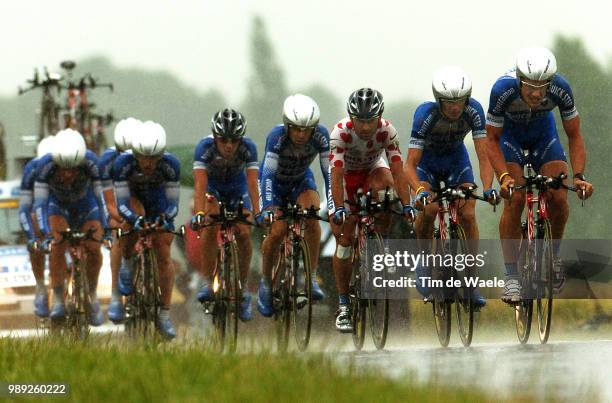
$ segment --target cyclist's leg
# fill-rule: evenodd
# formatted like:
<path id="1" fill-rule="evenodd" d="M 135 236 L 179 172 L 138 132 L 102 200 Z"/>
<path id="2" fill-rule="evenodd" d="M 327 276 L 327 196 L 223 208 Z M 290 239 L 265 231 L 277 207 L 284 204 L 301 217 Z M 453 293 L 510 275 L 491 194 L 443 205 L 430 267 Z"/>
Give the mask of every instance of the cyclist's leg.
<path id="1" fill-rule="evenodd" d="M 430 242 L 433 237 L 434 224 L 439 208 L 436 203 L 430 203 L 423 207 L 422 211 L 418 213 L 415 223 L 415 229 L 418 239 L 423 241 L 419 242 L 423 250 L 429 250 Z M 428 153 L 424 152 L 422 158 L 417 167 L 417 176 L 424 191 L 428 192 L 433 197 L 432 187 L 438 187 L 440 181 L 438 177 L 440 173 L 438 170 L 443 170 L 444 167 L 440 166 L 440 163 Z"/>
<path id="2" fill-rule="evenodd" d="M 506 281 L 504 293 L 501 299 L 507 302 L 517 302 L 520 298 L 520 285 L 518 279 L 519 274 L 517 264 L 520 241 L 522 237 L 521 218 L 525 203 L 525 190 L 514 192 L 511 201 L 504 199 L 504 205 L 500 220 L 499 227 L 500 239 L 502 243 L 502 251 L 504 259 Z M 514 179 L 516 185 L 524 185 L 523 172 L 523 167 L 526 162 L 522 152 L 522 146 L 511 132 L 517 130 L 515 127 L 509 129 L 505 129 L 501 139 L 501 147 L 510 176 Z"/>
<path id="3" fill-rule="evenodd" d="M 72 205 L 70 210 L 75 212 L 75 215 L 71 218 L 70 223 L 71 227 L 76 228 L 85 233 L 93 228 L 95 231 L 92 235 L 95 239 L 100 240 L 103 235 L 103 230 L 101 224 L 101 212 L 93 192 L 89 192 L 85 197 Z M 86 241 L 85 246 L 87 253 L 87 269 L 88 281 L 91 294 L 95 296 L 99 274 L 102 263 L 102 256 L 100 248 L 100 243 L 93 241 Z"/>
<path id="4" fill-rule="evenodd" d="M 202 229 L 201 234 L 201 261 L 198 270 L 202 279 L 202 284 L 196 298 L 201 302 L 214 299 L 214 294 L 212 288 L 213 281 L 212 277 L 217 255 L 216 233 L 219 227 L 213 226 Z M 207 217 L 211 214 L 215 215 L 219 213 L 218 198 L 218 194 L 209 188 L 209 192 L 210 198 L 207 198 L 205 203 L 204 212 Z"/>
<path id="5" fill-rule="evenodd" d="M 382 156 L 377 164 L 370 172 L 366 181 L 367 187 L 371 190 L 373 198 L 380 201 L 384 198 L 384 193 L 388 187 L 392 191 L 394 191 L 394 182 L 388 165 Z M 377 226 L 378 231 L 385 237 L 391 224 L 391 213 L 385 213 L 380 216 Z M 394 197 L 392 193 L 390 197 Z"/>
<path id="6" fill-rule="evenodd" d="M 119 238 L 117 237 L 111 246 L 110 255 L 111 281 L 111 302 L 108 309 L 108 313 L 109 319 L 115 322 L 123 321 L 124 316 L 124 309 L 121 294 L 118 287 L 118 282 L 119 272 L 123 257 L 123 243 L 125 242 L 125 238 Z M 120 223 L 111 217 L 109 220 L 109 226 L 112 228 L 122 228 L 122 230 L 128 230 L 129 227 L 124 223 Z"/>
<path id="7" fill-rule="evenodd" d="M 547 120 L 539 128 L 544 134 L 534 148 L 532 163 L 537 172 L 543 175 L 551 177 L 557 176 L 562 172 L 568 175 L 568 166 L 566 156 L 559 139 L 552 113 Z M 551 190 L 546 194 L 551 196 L 548 200 L 549 207 L 548 211 L 552 229 L 552 239 L 562 239 L 566 222 L 569 214 L 569 206 L 567 200 L 567 189 L 562 188 L 557 190 Z"/>
<path id="8" fill-rule="evenodd" d="M 347 300 L 352 271 L 351 261 L 353 250 L 355 228 L 357 221 L 354 216 L 348 216 L 344 226 L 337 225 L 332 222 L 330 224 L 332 231 L 336 240 L 336 250 L 333 256 L 332 263 L 334 273 L 337 292 L 340 297 L 340 303 L 349 302 L 343 300 L 343 295 Z"/>
<path id="9" fill-rule="evenodd" d="M 560 258 L 560 241 L 563 237 L 565 227 L 569 214 L 569 206 L 567 198 L 567 189 L 562 188 L 557 190 L 549 190 L 547 193 L 548 209 L 547 209 L 551 225 L 551 236 L 553 240 L 553 247 L 555 280 L 553 286 L 556 293 L 560 291 L 563 287 L 565 282 L 565 276 L 561 259 Z M 545 132 L 546 134 L 537 145 L 537 153 L 533 160 L 534 167 L 540 174 L 551 177 L 557 176 L 562 172 L 568 175 L 568 164 L 555 127 L 554 119 L 551 116 L 548 120 Z"/>
<path id="10" fill-rule="evenodd" d="M 356 216 L 349 215 L 346 218 L 344 225 L 336 225 L 330 219 L 330 225 L 336 241 L 336 249 L 332 259 L 332 266 L 335 278 L 335 283 L 338 294 L 338 309 L 336 313 L 335 324 L 336 330 L 343 332 L 347 332 L 352 330 L 352 325 L 349 308 L 350 304 L 349 293 L 350 284 L 352 273 L 352 265 L 353 247 L 355 239 L 355 229 L 357 222 Z M 366 186 L 367 171 L 363 172 L 345 173 L 343 180 L 344 196 L 345 200 L 355 201 L 356 193 L 358 189 L 362 189 Z M 350 211 L 351 207 L 347 205 L 347 209 Z"/>
<path id="11" fill-rule="evenodd" d="M 472 168 L 466 147 L 464 145 L 445 157 L 450 160 L 451 164 L 448 170 L 449 176 L 444 180 L 447 186 L 455 186 L 466 187 L 475 186 L 475 182 Z M 460 201 L 457 212 L 459 222 L 462 226 L 468 239 L 474 240 L 479 238 L 479 234 L 475 214 L 475 210 L 476 200 L 472 199 L 465 201 Z"/>
<path id="12" fill-rule="evenodd" d="M 247 282 L 252 256 L 251 227 L 244 224 L 238 224 L 235 229 L 235 235 L 238 246 L 240 252 L 238 257 L 240 269 L 240 278 L 243 289 L 246 290 L 247 286 Z M 234 183 L 228 192 L 224 192 L 223 197 L 233 208 L 237 209 L 241 200 L 243 203 L 243 214 L 252 220 L 254 217 L 252 210 L 252 206 L 247 187 L 245 181 Z"/>
<path id="13" fill-rule="evenodd" d="M 65 292 L 65 274 L 67 270 L 65 255 L 66 247 L 65 243 L 60 243 L 52 246 L 49 256 L 50 276 L 50 282 L 52 289 L 52 308 L 50 314 L 51 319 L 59 319 L 65 316 L 64 294 Z M 61 239 L 59 233 L 68 229 L 68 222 L 65 215 L 59 213 L 64 212 L 56 205 L 49 204 L 49 223 L 53 237 L 57 240 Z"/>
<path id="14" fill-rule="evenodd" d="M 90 324 L 96 326 L 103 324 L 104 318 L 97 296 L 97 287 L 99 275 L 102 264 L 101 243 L 91 240 L 83 242 L 86 253 L 86 264 L 85 268 L 88 281 L 90 302 Z M 101 217 L 102 213 L 99 208 L 96 198 L 93 192 L 89 192 L 84 198 L 72 204 L 70 208 L 72 215 L 69 221 L 71 228 L 76 228 L 84 233 L 93 228 L 92 238 L 99 240 L 103 237 L 103 229 L 101 223 Z"/>
<path id="15" fill-rule="evenodd" d="M 137 233 L 132 233 L 123 238 L 121 243 L 122 255 L 121 265 L 120 266 L 118 280 L 118 288 L 121 294 L 126 295 L 132 294 L 133 290 L 133 268 L 130 264 L 130 259 L 135 253 L 134 247 L 137 240 Z M 145 209 L 142 203 L 136 197 L 130 197 L 130 208 L 136 214 L 140 216 L 145 216 Z M 126 226 L 130 226 L 127 223 Z"/>
<path id="16" fill-rule="evenodd" d="M 36 283 L 36 290 L 34 304 L 34 311 L 37 316 L 42 317 L 46 317 L 49 315 L 48 296 L 47 288 L 45 284 L 44 272 L 45 266 L 45 253 L 38 251 L 29 251 L 29 256 L 32 268 L 32 270 Z M 34 233 L 37 239 L 42 239 L 42 233 L 40 232 L 34 213 L 32 219 Z"/>
<path id="17" fill-rule="evenodd" d="M 174 284 L 174 267 L 171 258 L 170 253 L 174 235 L 170 233 L 156 233 L 153 238 L 153 245 L 156 252 L 157 262 L 158 267 L 161 305 L 158 320 L 158 324 L 160 333 L 167 338 L 171 339 L 176 337 L 176 331 L 170 318 L 170 309 L 172 296 L 172 292 Z"/>
<path id="18" fill-rule="evenodd" d="M 312 287 L 312 297 L 316 300 L 320 300 L 324 298 L 324 294 L 317 281 L 316 273 L 318 269 L 318 265 L 320 248 L 321 230 L 319 221 L 315 219 L 308 219 L 305 223 L 304 239 L 308 246 L 309 250 L 309 256 L 311 265 Z M 320 199 L 316 187 L 312 171 L 308 168 L 306 176 L 294 193 L 298 193 L 296 200 L 297 204 L 305 208 L 314 207 L 318 209 L 320 206 Z"/>
<path id="19" fill-rule="evenodd" d="M 174 280 L 174 274 L 173 265 L 171 261 L 171 245 L 175 235 L 168 233 L 157 233 L 154 237 L 154 242 L 153 242 L 156 253 L 159 274 L 162 309 L 169 309 L 171 304 L 172 291 Z"/>

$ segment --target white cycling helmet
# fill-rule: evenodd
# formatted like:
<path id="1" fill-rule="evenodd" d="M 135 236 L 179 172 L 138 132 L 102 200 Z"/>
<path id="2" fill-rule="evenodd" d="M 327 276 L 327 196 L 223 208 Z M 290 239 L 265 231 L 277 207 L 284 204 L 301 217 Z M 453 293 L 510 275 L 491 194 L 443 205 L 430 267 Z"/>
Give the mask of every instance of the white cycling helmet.
<path id="1" fill-rule="evenodd" d="M 42 139 L 37 146 L 37 149 L 36 158 L 40 158 L 45 155 L 53 152 L 53 148 L 55 136 L 49 136 Z"/>
<path id="2" fill-rule="evenodd" d="M 432 85 L 432 90 L 437 103 L 442 99 L 455 100 L 463 98 L 468 98 L 471 96 L 472 86 L 472 82 L 470 77 L 464 70 L 457 66 L 448 65 L 439 69 L 433 74 Z"/>
<path id="3" fill-rule="evenodd" d="M 114 130 L 114 142 L 117 149 L 121 151 L 125 151 L 131 149 L 131 138 L 134 132 L 138 130 L 138 127 L 143 123 L 141 121 L 132 117 L 129 117 L 118 122 Z"/>
<path id="4" fill-rule="evenodd" d="M 556 59 L 552 52 L 548 49 L 543 47 L 531 47 L 520 50 L 516 59 L 516 74 L 518 79 L 525 78 L 537 81 L 546 81 L 551 80 L 557 71 L 557 66 Z"/>
<path id="5" fill-rule="evenodd" d="M 87 149 L 85 141 L 82 136 L 78 131 L 71 129 L 64 129 L 57 133 L 54 140 L 54 146 L 52 150 L 52 157 L 54 162 L 59 166 L 63 168 L 74 168 L 81 164 L 85 159 Z"/>
<path id="6" fill-rule="evenodd" d="M 316 102 L 310 97 L 300 94 L 297 94 L 287 97 L 283 106 L 283 123 L 286 125 L 291 125 L 301 127 L 316 127 L 319 122 L 320 116 L 320 111 Z"/>
<path id="7" fill-rule="evenodd" d="M 159 124 L 152 121 L 148 121 L 143 123 L 138 131 L 132 138 L 132 151 L 136 154 L 144 156 L 156 156 L 164 153 L 166 146 L 166 133 L 163 127 Z"/>

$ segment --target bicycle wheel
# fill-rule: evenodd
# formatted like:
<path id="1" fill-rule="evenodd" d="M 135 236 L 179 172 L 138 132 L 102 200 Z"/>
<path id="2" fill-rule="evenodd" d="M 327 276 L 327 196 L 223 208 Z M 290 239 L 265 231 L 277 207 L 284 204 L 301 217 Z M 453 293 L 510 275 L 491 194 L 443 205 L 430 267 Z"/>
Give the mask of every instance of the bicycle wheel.
<path id="1" fill-rule="evenodd" d="M 519 340 L 521 344 L 526 344 L 530 336 L 533 308 L 533 300 L 531 299 L 532 271 L 532 263 L 533 247 L 526 240 L 525 235 L 520 245 L 517 266 L 520 272 L 521 283 L 521 287 L 526 289 L 522 291 L 528 298 L 522 298 L 515 306 L 515 319 L 517 334 Z"/>
<path id="2" fill-rule="evenodd" d="M 129 263 L 134 273 L 134 290 L 133 294 L 127 297 L 125 310 L 126 310 L 125 330 L 130 338 L 135 338 L 142 335 L 142 328 L 141 324 L 143 319 L 144 312 L 142 296 L 143 298 L 143 266 L 140 259 L 136 257 L 131 258 Z"/>
<path id="3" fill-rule="evenodd" d="M 463 270 L 455 270 L 454 273 L 461 282 L 462 286 L 455 290 L 455 305 L 458 331 L 462 342 L 465 347 L 470 346 L 473 337 L 474 315 L 474 303 L 473 296 L 474 288 L 467 285 L 466 280 L 470 273 Z M 467 249 L 465 233 L 461 225 L 457 224 L 451 233 L 452 237 L 451 242 L 451 253 L 455 255 L 468 253 Z"/>
<path id="4" fill-rule="evenodd" d="M 277 346 L 279 352 L 283 353 L 287 351 L 291 323 L 290 286 L 289 271 L 290 273 L 290 256 L 285 256 L 284 251 L 284 245 L 282 245 L 277 262 L 274 266 L 272 278 L 272 285 L 274 316 L 275 321 Z"/>
<path id="5" fill-rule="evenodd" d="M 386 343 L 388 330 L 389 310 L 389 300 L 385 297 L 387 297 L 386 291 L 383 290 L 381 294 L 378 298 L 372 298 L 368 299 L 368 313 L 371 332 L 374 344 L 378 350 L 383 349 Z M 370 237 L 370 242 L 374 249 L 366 248 L 366 253 L 370 253 L 374 255 L 383 255 L 385 251 L 383 239 L 381 235 L 377 233 L 372 233 Z M 367 256 L 365 262 L 370 261 Z M 384 271 L 380 273 L 384 275 Z"/>
<path id="6" fill-rule="evenodd" d="M 553 303 L 553 250 L 550 220 L 544 219 L 538 228 L 536 247 L 536 269 L 535 274 L 537 281 L 537 297 L 536 301 L 539 337 L 542 344 L 546 343 L 550 334 Z"/>
<path id="7" fill-rule="evenodd" d="M 225 346 L 226 324 L 226 318 L 227 320 L 226 311 L 228 311 L 225 287 L 221 278 L 221 273 L 217 272 L 215 275 L 213 280 L 215 284 L 219 284 L 215 292 L 214 306 L 212 312 L 212 321 L 215 333 L 214 341 L 214 345 L 218 353 L 219 352 L 223 352 Z M 222 263 L 218 255 L 216 263 L 216 267 L 221 267 Z"/>
<path id="8" fill-rule="evenodd" d="M 440 344 L 444 347 L 447 347 L 450 341 L 451 329 L 451 305 L 452 301 L 446 294 L 448 290 L 442 289 L 432 291 L 433 301 L 433 313 L 436 330 Z M 437 254 L 443 255 L 447 246 L 438 238 L 434 238 L 432 250 L 435 250 Z M 438 280 L 440 279 L 444 281 L 446 277 L 444 267 L 434 267 L 432 271 L 432 278 Z"/>
<path id="9" fill-rule="evenodd" d="M 352 277 L 349 296 L 350 298 L 351 319 L 353 328 L 352 333 L 352 337 L 355 347 L 358 351 L 362 349 L 365 340 L 366 318 L 366 310 L 367 302 L 362 298 L 361 283 L 361 252 L 359 246 L 359 242 L 356 242 L 356 246 L 354 247 Z"/>
<path id="10" fill-rule="evenodd" d="M 224 287 L 226 300 L 225 318 L 226 334 L 228 351 L 235 352 L 237 345 L 238 323 L 242 294 L 240 287 L 238 257 L 237 246 L 235 240 L 233 242 L 226 244 L 225 257 L 223 264 Z"/>
<path id="11" fill-rule="evenodd" d="M 299 350 L 304 351 L 308 346 L 310 338 L 312 318 L 311 271 L 311 264 L 308 246 L 302 238 L 299 242 L 295 243 L 293 249 L 292 267 L 291 296 L 292 318 L 295 339 Z"/>
<path id="12" fill-rule="evenodd" d="M 159 276 L 155 250 L 149 249 L 144 252 L 143 277 L 144 292 L 143 297 L 143 313 L 144 315 L 142 323 L 143 329 L 143 335 L 146 337 L 154 337 L 157 329 L 157 321 L 161 305 L 161 294 L 159 286 Z"/>
<path id="13" fill-rule="evenodd" d="M 86 339 L 89 333 L 89 319 L 90 305 L 88 287 L 88 282 L 85 270 L 85 266 L 83 262 L 73 262 L 71 266 L 70 286 L 68 299 L 70 302 L 67 311 L 67 318 L 66 325 L 67 329 L 74 338 L 80 340 Z"/>

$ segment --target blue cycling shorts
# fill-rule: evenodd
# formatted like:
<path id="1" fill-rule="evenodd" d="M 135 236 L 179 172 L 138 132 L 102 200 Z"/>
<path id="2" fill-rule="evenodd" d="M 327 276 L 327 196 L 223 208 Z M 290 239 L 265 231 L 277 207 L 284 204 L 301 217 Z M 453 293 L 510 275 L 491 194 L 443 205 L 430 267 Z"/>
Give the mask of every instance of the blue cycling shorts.
<path id="1" fill-rule="evenodd" d="M 452 187 L 467 183 L 475 183 L 471 164 L 467 150 L 463 143 L 460 146 L 449 152 L 442 154 L 438 154 L 424 150 L 420 161 L 417 167 L 417 175 L 419 180 L 427 182 L 435 188 L 439 187 L 439 183 L 443 181 L 447 187 Z"/>
<path id="2" fill-rule="evenodd" d="M 58 215 L 65 218 L 70 228 L 81 230 L 81 229 L 85 222 L 94 220 L 101 222 L 102 212 L 100 211 L 96 196 L 94 194 L 91 190 L 82 198 L 74 202 L 68 203 L 59 202 L 56 197 L 51 194 L 49 195 L 48 214 L 49 216 Z"/>

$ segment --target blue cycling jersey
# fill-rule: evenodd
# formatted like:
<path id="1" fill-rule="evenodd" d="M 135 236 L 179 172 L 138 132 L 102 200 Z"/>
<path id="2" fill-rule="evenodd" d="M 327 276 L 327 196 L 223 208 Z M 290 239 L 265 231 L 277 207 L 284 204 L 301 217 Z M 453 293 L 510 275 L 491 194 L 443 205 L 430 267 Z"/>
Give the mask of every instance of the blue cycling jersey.
<path id="1" fill-rule="evenodd" d="M 559 107 L 562 119 L 567 120 L 575 118 L 578 114 L 570 85 L 564 77 L 557 73 L 552 79 L 546 95 L 539 106 L 532 109 L 521 99 L 519 84 L 515 71 L 510 71 L 496 81 L 492 88 L 487 116 L 487 124 L 496 127 L 505 127 L 508 123 L 526 126 L 532 123 L 545 119 L 555 107 Z"/>
<path id="2" fill-rule="evenodd" d="M 142 203 L 148 216 L 164 214 L 168 220 L 172 220 L 178 213 L 180 168 L 180 162 L 176 157 L 166 151 L 159 161 L 152 175 L 145 175 L 140 168 L 134 155 L 130 153 L 121 154 L 116 159 L 113 166 L 115 190 L 119 212 L 127 221 L 133 224 L 138 217 L 130 207 L 130 197 L 134 197 Z"/>
<path id="3" fill-rule="evenodd" d="M 107 148 L 99 158 L 99 166 L 100 176 L 104 192 L 105 191 L 113 188 L 113 169 L 115 160 L 122 152 L 118 151 L 115 147 Z"/>
<path id="4" fill-rule="evenodd" d="M 485 118 L 483 109 L 479 102 L 472 98 L 470 98 L 462 114 L 459 119 L 452 121 L 448 120 L 443 116 L 437 103 L 433 102 L 426 102 L 420 105 L 415 111 L 409 148 L 423 149 L 424 153 L 445 154 L 454 150 L 463 145 L 465 136 L 471 131 L 473 140 L 486 138 L 485 122 Z"/>
<path id="5" fill-rule="evenodd" d="M 90 197 L 95 197 L 97 203 L 100 211 L 102 211 L 102 188 L 100 180 L 97 157 L 94 153 L 88 150 L 85 156 L 85 161 L 79 166 L 75 168 L 76 174 L 72 181 L 68 182 L 63 181 L 57 173 L 59 166 L 53 161 L 51 153 L 41 157 L 37 164 L 37 174 L 34 187 L 34 207 L 39 225 L 43 234 L 48 235 L 50 231 L 50 227 L 48 221 L 48 203 L 50 196 L 53 198 L 54 202 L 64 205 L 72 205 L 77 204 L 84 199 Z M 103 225 L 107 224 L 103 221 Z"/>
<path id="6" fill-rule="evenodd" d="M 20 188 L 19 217 L 21 225 L 29 240 L 34 239 L 35 237 L 32 219 L 32 204 L 34 185 L 37 174 L 38 173 L 37 166 L 39 159 L 36 158 L 31 160 L 25 165 Z"/>
<path id="7" fill-rule="evenodd" d="M 296 145 L 290 139 L 284 125 L 277 125 L 267 136 L 264 156 L 259 173 L 260 181 L 260 190 L 262 201 L 262 208 L 266 208 L 274 204 L 274 193 L 277 187 L 289 188 L 302 181 L 307 174 L 310 164 L 319 155 L 321 171 L 324 179 L 328 204 L 330 203 L 331 197 L 329 186 L 329 159 L 330 143 L 328 130 L 323 125 L 318 125 L 306 145 Z"/>
<path id="8" fill-rule="evenodd" d="M 222 157 L 215 144 L 213 136 L 210 135 L 199 142 L 195 149 L 193 170 L 202 169 L 207 171 L 209 180 L 215 182 L 223 191 L 223 184 L 239 180 L 238 177 L 246 179 L 244 173 L 245 169 L 258 169 L 258 161 L 256 145 L 250 138 L 243 137 L 234 155 L 229 160 Z"/>

